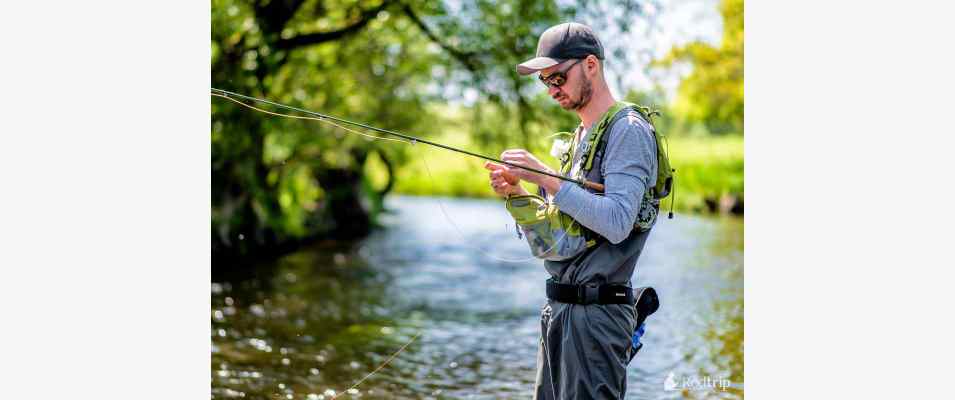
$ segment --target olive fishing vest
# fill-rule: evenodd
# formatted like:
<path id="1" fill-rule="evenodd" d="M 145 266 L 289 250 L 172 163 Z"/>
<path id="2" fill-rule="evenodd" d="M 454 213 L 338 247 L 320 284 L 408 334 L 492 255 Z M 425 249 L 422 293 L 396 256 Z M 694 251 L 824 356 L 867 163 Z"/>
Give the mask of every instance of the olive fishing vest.
<path id="1" fill-rule="evenodd" d="M 567 174 L 576 162 L 583 162 L 574 178 L 603 184 L 604 180 L 599 167 L 602 163 L 607 149 L 610 128 L 620 119 L 630 116 L 635 116 L 647 122 L 655 140 L 657 160 L 657 174 L 654 186 L 647 188 L 644 193 L 633 229 L 640 231 L 650 229 L 655 222 L 659 209 L 660 200 L 668 196 L 672 188 L 673 174 L 667 154 L 663 149 L 662 137 L 657 131 L 652 121 L 652 115 L 657 113 L 636 104 L 625 102 L 616 102 L 603 116 L 596 127 L 594 134 L 589 135 L 581 145 L 582 149 L 579 160 L 562 161 L 561 172 Z M 595 192 L 585 187 L 590 192 Z"/>
<path id="2" fill-rule="evenodd" d="M 669 194 L 672 187 L 674 169 L 671 169 L 667 153 L 661 150 L 663 146 L 662 135 L 657 132 L 652 120 L 652 115 L 658 115 L 657 111 L 650 111 L 649 108 L 626 102 L 617 102 L 603 116 L 597 126 L 596 133 L 588 136 L 587 141 L 582 144 L 581 160 L 586 160 L 581 169 L 582 174 L 574 178 L 584 178 L 590 181 L 603 183 L 598 170 L 593 170 L 594 165 L 601 165 L 608 140 L 607 130 L 619 120 L 630 115 L 638 116 L 649 125 L 655 140 L 658 165 L 656 184 L 649 191 L 654 199 L 658 200 L 664 198 Z M 569 158 L 561 159 L 561 173 L 568 173 L 573 164 Z"/>
<path id="3" fill-rule="evenodd" d="M 658 167 L 656 184 L 646 190 L 641 201 L 634 227 L 638 231 L 649 230 L 656 221 L 660 200 L 668 195 L 672 186 L 672 173 L 666 153 L 661 150 L 661 138 L 652 123 L 651 112 L 647 109 L 631 103 L 617 102 L 603 116 L 592 133 L 588 135 L 583 142 L 574 145 L 561 159 L 560 173 L 566 177 L 575 165 L 581 165 L 573 178 L 603 184 L 604 180 L 599 167 L 603 161 L 609 136 L 608 131 L 619 119 L 633 115 L 647 122 L 655 138 Z M 561 261 L 574 257 L 605 239 L 577 222 L 569 215 L 560 211 L 556 205 L 547 201 L 540 195 L 508 196 L 504 204 L 524 233 L 534 256 L 551 261 Z M 582 151 L 577 151 L 578 145 Z M 589 192 L 595 192 L 585 187 Z"/>

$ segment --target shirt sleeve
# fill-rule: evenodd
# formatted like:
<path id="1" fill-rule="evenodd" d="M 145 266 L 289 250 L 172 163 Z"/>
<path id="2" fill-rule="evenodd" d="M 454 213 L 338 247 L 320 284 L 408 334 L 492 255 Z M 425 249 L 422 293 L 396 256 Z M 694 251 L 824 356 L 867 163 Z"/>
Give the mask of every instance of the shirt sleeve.
<path id="1" fill-rule="evenodd" d="M 610 128 L 604 159 L 600 168 L 604 179 L 605 191 L 603 195 L 591 193 L 578 185 L 563 181 L 553 201 L 561 210 L 589 229 L 608 239 L 611 243 L 616 244 L 627 238 L 633 228 L 644 192 L 655 184 L 656 172 L 656 143 L 649 125 L 639 117 L 631 115 L 619 120 Z"/>

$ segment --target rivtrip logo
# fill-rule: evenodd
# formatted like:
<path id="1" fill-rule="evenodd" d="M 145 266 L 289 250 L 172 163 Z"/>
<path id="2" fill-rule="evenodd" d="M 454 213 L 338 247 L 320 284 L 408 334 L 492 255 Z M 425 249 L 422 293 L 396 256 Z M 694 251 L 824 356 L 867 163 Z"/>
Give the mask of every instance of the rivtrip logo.
<path id="1" fill-rule="evenodd" d="M 671 370 L 663 381 L 664 391 L 680 391 L 684 390 L 695 391 L 725 391 L 731 387 L 737 387 L 732 382 L 725 378 L 715 378 L 707 375 L 701 376 L 678 376 Z"/>

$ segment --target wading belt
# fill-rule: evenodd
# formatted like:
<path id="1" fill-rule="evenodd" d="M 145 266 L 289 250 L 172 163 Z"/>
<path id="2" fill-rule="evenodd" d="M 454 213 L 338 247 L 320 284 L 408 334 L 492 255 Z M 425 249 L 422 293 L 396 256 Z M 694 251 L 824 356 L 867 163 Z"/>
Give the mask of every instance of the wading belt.
<path id="1" fill-rule="evenodd" d="M 632 288 L 625 285 L 615 284 L 606 284 L 602 285 L 590 284 L 585 285 L 565 284 L 558 283 L 549 278 L 546 283 L 546 293 L 548 298 L 552 300 L 564 303 L 579 304 L 634 304 L 634 292 Z"/>

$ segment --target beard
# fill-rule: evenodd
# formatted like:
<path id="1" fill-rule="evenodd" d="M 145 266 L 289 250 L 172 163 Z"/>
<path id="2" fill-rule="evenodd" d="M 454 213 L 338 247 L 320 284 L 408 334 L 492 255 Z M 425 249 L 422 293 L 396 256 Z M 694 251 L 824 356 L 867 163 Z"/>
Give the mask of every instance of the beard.
<path id="1" fill-rule="evenodd" d="M 579 110 L 587 105 L 592 98 L 593 90 L 591 81 L 586 78 L 582 71 L 580 72 L 581 83 L 579 88 L 580 92 L 580 97 L 576 100 L 571 99 L 567 106 L 561 106 L 566 110 Z"/>

